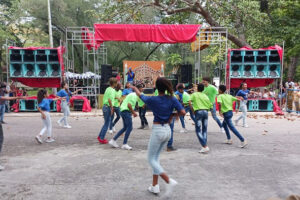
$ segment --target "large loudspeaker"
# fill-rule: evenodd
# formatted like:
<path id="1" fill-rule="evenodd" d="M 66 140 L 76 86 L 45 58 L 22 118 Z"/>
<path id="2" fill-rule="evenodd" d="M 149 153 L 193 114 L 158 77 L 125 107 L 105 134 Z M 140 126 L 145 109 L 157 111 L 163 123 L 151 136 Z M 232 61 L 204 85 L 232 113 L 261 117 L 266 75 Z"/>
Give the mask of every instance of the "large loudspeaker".
<path id="1" fill-rule="evenodd" d="M 32 50 L 24 50 L 23 61 L 26 62 L 35 62 L 35 60 L 34 51 Z"/>
<path id="2" fill-rule="evenodd" d="M 180 82 L 183 83 L 187 83 L 192 82 L 192 65 L 190 64 L 183 64 L 182 66 L 181 64 L 180 71 L 180 75 L 181 77 Z"/>
<path id="3" fill-rule="evenodd" d="M 108 84 L 109 80 L 112 76 L 112 65 L 107 64 L 103 64 L 102 66 L 101 64 L 101 83 L 104 84 Z"/>
<path id="4" fill-rule="evenodd" d="M 38 78 L 39 77 L 48 77 L 47 70 L 47 66 L 48 65 L 44 64 L 38 63 L 40 64 L 36 64 L 36 69 Z"/>
<path id="5" fill-rule="evenodd" d="M 32 63 L 26 63 L 28 64 L 24 64 L 24 76 L 27 77 L 35 77 L 35 65 Z"/>
<path id="6" fill-rule="evenodd" d="M 23 74 L 22 69 L 22 64 L 16 63 L 12 64 L 10 64 L 10 76 L 13 77 L 22 77 Z"/>
<path id="7" fill-rule="evenodd" d="M 110 86 L 107 84 L 101 84 L 100 87 L 100 94 L 104 94 L 106 89 Z"/>

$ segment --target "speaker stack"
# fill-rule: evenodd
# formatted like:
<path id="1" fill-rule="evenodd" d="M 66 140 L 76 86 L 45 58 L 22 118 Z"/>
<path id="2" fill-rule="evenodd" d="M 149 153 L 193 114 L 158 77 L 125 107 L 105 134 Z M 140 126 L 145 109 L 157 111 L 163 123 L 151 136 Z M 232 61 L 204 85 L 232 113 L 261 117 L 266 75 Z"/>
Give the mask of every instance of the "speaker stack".
<path id="1" fill-rule="evenodd" d="M 281 74 L 281 67 L 280 69 L 281 64 L 279 55 L 277 50 L 232 50 L 230 56 L 230 78 L 244 78 L 246 79 L 251 78 L 255 79 L 266 78 L 280 78 Z"/>
<path id="2" fill-rule="evenodd" d="M 108 86 L 109 88 L 109 80 L 112 76 L 113 74 L 112 65 L 107 64 L 103 64 L 102 66 L 101 64 L 101 79 L 100 90 L 100 94 L 104 94 L 105 91 Z"/>
<path id="3" fill-rule="evenodd" d="M 179 69 L 180 74 L 179 75 L 179 79 L 180 83 L 191 83 L 192 81 L 192 65 L 190 64 L 184 64 L 180 66 L 180 71 Z"/>

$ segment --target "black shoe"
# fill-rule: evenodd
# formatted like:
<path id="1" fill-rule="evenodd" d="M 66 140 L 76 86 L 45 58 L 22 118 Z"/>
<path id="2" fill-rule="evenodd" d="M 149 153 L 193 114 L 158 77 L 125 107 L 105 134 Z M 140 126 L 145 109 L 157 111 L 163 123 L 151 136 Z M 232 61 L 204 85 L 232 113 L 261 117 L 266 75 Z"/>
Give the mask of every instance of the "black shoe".
<path id="1" fill-rule="evenodd" d="M 6 122 L 2 121 L 1 120 L 1 124 L 8 124 Z"/>
<path id="2" fill-rule="evenodd" d="M 167 147 L 167 151 L 169 152 L 178 150 L 172 146 L 171 147 Z"/>
<path id="3" fill-rule="evenodd" d="M 144 129 L 144 126 L 139 126 L 141 127 L 137 128 L 138 129 Z"/>

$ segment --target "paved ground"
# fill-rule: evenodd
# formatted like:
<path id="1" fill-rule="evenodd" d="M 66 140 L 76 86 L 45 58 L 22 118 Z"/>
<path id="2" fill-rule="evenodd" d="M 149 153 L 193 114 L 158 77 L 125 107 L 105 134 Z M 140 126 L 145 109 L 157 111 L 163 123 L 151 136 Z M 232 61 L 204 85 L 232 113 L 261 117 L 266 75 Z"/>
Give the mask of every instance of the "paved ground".
<path id="1" fill-rule="evenodd" d="M 128 151 L 111 148 L 107 145 L 98 145 L 96 138 L 104 118 L 89 116 L 71 117 L 70 124 L 74 127 L 68 130 L 60 128 L 54 123 L 53 132 L 57 142 L 50 144 L 38 145 L 34 138 L 41 128 L 41 121 L 38 114 L 30 114 L 29 117 L 17 117 L 13 114 L 5 118 L 8 124 L 4 125 L 5 139 L 4 146 L 0 162 L 7 167 L 5 171 L 0 172 L 0 199 L 60 200 L 84 200 L 88 199 L 115 200 L 137 200 L 160 199 L 163 195 L 156 197 L 145 191 L 151 182 L 151 171 L 146 160 L 146 149 L 151 130 L 141 131 L 136 129 L 139 125 L 139 118 L 134 119 L 134 129 L 128 143 L 133 147 L 134 151 Z M 233 146 L 222 144 L 225 138 L 219 131 L 215 122 L 209 119 L 209 134 L 208 138 L 211 151 L 207 156 L 197 153 L 200 147 L 194 132 L 191 120 L 187 120 L 189 133 L 183 135 L 177 131 L 181 128 L 177 122 L 175 126 L 176 131 L 174 144 L 179 150 L 175 152 L 163 152 L 161 159 L 162 164 L 168 173 L 180 183 L 177 188 L 172 199 L 185 200 L 203 199 L 210 200 L 266 200 L 272 197 L 284 198 L 291 194 L 300 194 L 300 118 L 275 118 L 271 115 L 252 116 L 249 120 L 250 128 L 237 127 L 250 143 L 247 149 L 238 148 L 239 143 L 235 136 Z M 165 192 L 165 186 L 160 179 L 161 191 Z M 57 115 L 52 117 L 53 123 L 59 119 Z M 148 116 L 148 121 L 152 120 L 153 116 Z M 108 140 L 113 136 L 108 134 Z M 121 128 L 119 123 L 117 129 Z M 121 137 L 118 142 L 121 143 Z"/>

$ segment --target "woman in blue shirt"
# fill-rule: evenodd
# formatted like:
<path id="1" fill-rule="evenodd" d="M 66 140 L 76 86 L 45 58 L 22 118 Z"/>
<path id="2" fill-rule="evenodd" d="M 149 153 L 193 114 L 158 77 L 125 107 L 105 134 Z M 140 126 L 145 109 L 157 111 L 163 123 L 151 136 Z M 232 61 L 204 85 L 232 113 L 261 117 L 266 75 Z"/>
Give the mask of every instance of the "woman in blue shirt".
<path id="1" fill-rule="evenodd" d="M 61 84 L 61 88 L 62 88 L 57 94 L 58 97 L 65 97 L 65 100 L 63 101 L 61 101 L 61 107 L 62 111 L 64 114 L 64 116 L 59 120 L 56 122 L 60 125 L 58 126 L 63 126 L 65 128 L 71 128 L 71 127 L 68 123 L 67 118 L 70 114 L 70 109 L 69 105 L 70 97 L 72 96 L 72 92 L 70 91 L 67 83 L 63 82 Z M 74 94 L 76 94 L 80 91 L 82 91 L 82 89 L 80 89 L 75 91 L 74 90 Z M 62 125 L 62 122 L 64 122 L 64 125 Z"/>
<path id="2" fill-rule="evenodd" d="M 154 116 L 154 119 L 151 136 L 148 147 L 148 161 L 153 170 L 153 180 L 152 185 L 147 189 L 151 192 L 157 195 L 160 191 L 158 183 L 158 177 L 160 176 L 166 183 L 166 196 L 170 196 L 173 190 L 174 186 L 176 186 L 177 182 L 169 177 L 164 171 L 160 164 L 159 159 L 159 155 L 162 150 L 166 145 L 171 136 L 171 130 L 169 124 L 173 117 L 173 112 L 175 108 L 180 116 L 185 115 L 185 111 L 183 107 L 179 102 L 173 95 L 172 83 L 168 80 L 160 77 L 156 81 L 156 87 L 158 91 L 159 95 L 157 96 L 144 96 L 136 87 L 132 87 L 133 89 L 140 98 L 152 111 Z M 169 95 L 165 94 L 166 90 Z"/>
<path id="3" fill-rule="evenodd" d="M 50 114 L 50 103 L 51 103 L 55 100 L 61 100 L 64 98 L 46 99 L 48 96 L 47 90 L 46 89 L 42 89 L 40 90 L 39 90 L 37 95 L 38 105 L 38 111 L 41 113 L 42 119 L 44 126 L 42 130 L 40 132 L 35 138 L 36 139 L 38 143 L 42 144 L 43 142 L 43 138 L 42 138 L 45 132 L 47 131 L 47 138 L 45 141 L 46 143 L 50 143 L 55 141 L 52 137 L 52 126 Z"/>
<path id="4" fill-rule="evenodd" d="M 247 83 L 241 83 L 240 88 L 236 95 L 238 97 L 242 97 L 240 104 L 238 100 L 238 106 L 236 110 L 238 112 L 239 108 L 242 112 L 242 115 L 235 120 L 235 125 L 237 126 L 239 121 L 242 119 L 243 119 L 243 127 L 247 128 L 248 127 L 249 127 L 246 122 L 247 112 L 247 104 L 248 96 L 250 92 L 247 88 Z"/>

